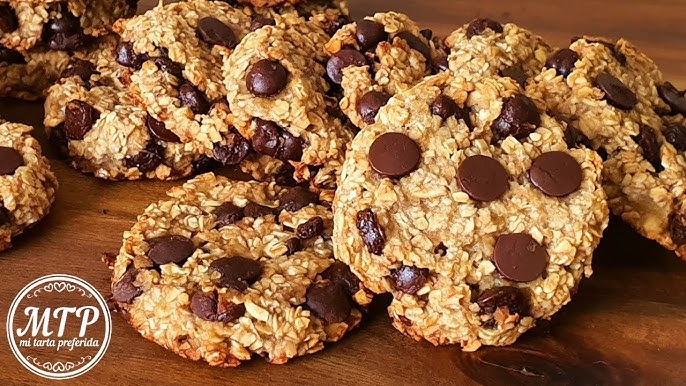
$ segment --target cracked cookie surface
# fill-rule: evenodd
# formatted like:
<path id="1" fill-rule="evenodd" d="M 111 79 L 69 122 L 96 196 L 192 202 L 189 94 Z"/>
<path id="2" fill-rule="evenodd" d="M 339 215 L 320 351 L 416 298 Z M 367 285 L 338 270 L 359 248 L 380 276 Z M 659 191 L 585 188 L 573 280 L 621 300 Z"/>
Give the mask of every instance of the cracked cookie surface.
<path id="1" fill-rule="evenodd" d="M 316 195 L 302 188 L 283 189 L 273 183 L 232 181 L 209 172 L 168 191 L 169 198 L 149 206 L 130 231 L 125 232 L 123 245 L 113 267 L 112 287 L 113 297 L 124 317 L 141 335 L 186 358 L 206 361 L 213 366 L 234 367 L 256 355 L 264 357 L 271 363 L 282 364 L 295 357 L 321 351 L 326 343 L 337 341 L 359 324 L 362 317 L 358 304 L 368 304 L 369 298 L 356 278 L 343 263 L 334 261 L 331 240 L 332 214 L 328 206 L 320 204 Z"/>
<path id="2" fill-rule="evenodd" d="M 355 126 L 362 128 L 373 123 L 378 110 L 393 95 L 407 89 L 433 73 L 447 69 L 446 54 L 433 38 L 432 30 L 422 30 L 406 15 L 394 12 L 375 14 L 358 22 L 347 24 L 337 31 L 326 46 L 326 51 L 329 56 L 327 64 L 327 77 L 342 88 L 341 108 Z"/>
<path id="3" fill-rule="evenodd" d="M 475 350 L 484 345 L 510 345 L 539 318 L 548 319 L 570 300 L 581 278 L 592 275 L 591 257 L 608 222 L 608 209 L 601 183 L 602 159 L 593 151 L 583 148 L 569 148 L 565 142 L 565 125 L 544 113 L 543 102 L 529 98 L 513 80 L 495 76 L 472 82 L 444 73 L 427 78 L 416 86 L 395 96 L 379 113 L 376 123 L 358 133 L 347 156 L 334 204 L 334 249 L 337 258 L 350 266 L 366 287 L 376 293 L 391 292 L 394 298 L 388 309 L 396 328 L 415 339 L 425 339 L 434 344 L 460 344 L 464 350 Z"/>
<path id="4" fill-rule="evenodd" d="M 10 248 L 12 239 L 26 230 L 47 215 L 54 201 L 58 184 L 47 159 L 42 156 L 40 144 L 29 134 L 33 129 L 27 125 L 7 122 L 0 120 L 0 251 Z"/>
<path id="5" fill-rule="evenodd" d="M 529 86 L 529 91 L 543 99 L 551 111 L 572 123 L 580 133 L 578 140 L 586 142 L 604 155 L 604 185 L 611 210 L 634 228 L 637 232 L 686 258 L 686 206 L 683 199 L 686 180 L 686 100 L 684 93 L 665 80 L 655 63 L 628 41 L 621 39 L 617 41 L 600 38 L 585 37 L 576 39 L 568 48 L 557 51 L 548 58 L 546 67 Z"/>

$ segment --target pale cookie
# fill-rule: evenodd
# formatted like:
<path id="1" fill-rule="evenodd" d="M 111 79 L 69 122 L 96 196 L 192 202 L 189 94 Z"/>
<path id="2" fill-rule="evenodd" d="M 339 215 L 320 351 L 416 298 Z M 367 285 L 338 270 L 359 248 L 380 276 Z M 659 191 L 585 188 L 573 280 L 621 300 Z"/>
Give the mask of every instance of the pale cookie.
<path id="1" fill-rule="evenodd" d="M 191 143 L 183 144 L 176 135 L 138 106 L 127 90 L 131 70 L 114 63 L 114 53 L 117 46 L 116 39 L 108 38 L 91 54 L 74 59 L 58 83 L 49 89 L 45 105 L 45 126 L 51 140 L 68 159 L 72 167 L 85 173 L 92 174 L 100 178 L 115 180 L 160 179 L 165 180 L 182 178 L 194 173 L 206 170 L 211 164 L 210 159 Z"/>
<path id="2" fill-rule="evenodd" d="M 337 258 L 350 266 L 366 287 L 377 293 L 391 292 L 394 298 L 389 308 L 395 328 L 416 339 L 425 339 L 434 344 L 459 344 L 469 352 L 483 345 L 509 345 L 541 319 L 548 319 L 570 301 L 581 278 L 590 276 L 592 255 L 608 222 L 608 210 L 601 182 L 602 159 L 589 149 L 569 149 L 564 140 L 564 125 L 546 114 L 540 101 L 531 100 L 511 78 L 485 77 L 473 84 L 444 73 L 427 78 L 410 90 L 396 95 L 379 113 L 375 124 L 358 133 L 347 156 L 334 204 L 334 250 Z"/>
<path id="3" fill-rule="evenodd" d="M 326 45 L 326 50 L 329 57 L 327 64 L 327 74 L 332 83 L 342 86 L 342 98 L 339 106 L 355 126 L 362 128 L 373 123 L 377 113 L 390 97 L 412 86 L 430 74 L 447 69 L 445 53 L 436 47 L 431 30 L 421 30 L 408 16 L 395 12 L 376 14 L 361 21 L 343 26 Z"/>
<path id="4" fill-rule="evenodd" d="M 36 48 L 28 52 L 23 53 L 5 48 L 0 47 L 0 97 L 12 97 L 27 100 L 36 100 L 44 97 L 45 91 L 58 79 L 60 75 L 67 67 L 72 57 L 67 52 L 49 50 L 42 48 Z"/>
<path id="5" fill-rule="evenodd" d="M 223 67 L 228 101 L 234 116 L 233 123 L 240 134 L 250 142 L 252 148 L 261 158 L 261 163 L 270 165 L 267 173 L 258 169 L 245 170 L 258 179 L 269 178 L 271 172 L 290 173 L 297 183 L 309 183 L 314 190 L 331 190 L 336 187 L 336 182 L 352 133 L 339 117 L 336 100 L 327 96 L 329 86 L 325 78 L 325 68 L 321 63 L 325 61 L 324 45 L 330 37 L 316 24 L 289 14 L 282 18 L 277 16 L 276 25 L 263 27 L 249 34 L 226 59 Z"/>
<path id="6" fill-rule="evenodd" d="M 32 128 L 25 125 L 6 122 L 0 119 L 0 252 L 11 247 L 12 238 L 22 233 L 48 214 L 55 197 L 58 184 L 47 159 L 42 156 L 40 144 L 30 134 Z"/>
<path id="7" fill-rule="evenodd" d="M 133 15 L 137 7 L 137 0 L 72 0 L 54 1 L 0 0 L 0 47 L 26 51 L 31 49 L 35 46 L 41 46 L 51 50 L 71 51 L 87 45 L 89 40 L 95 37 L 106 35 L 111 29 L 112 24 L 119 18 Z"/>
<path id="8" fill-rule="evenodd" d="M 612 212 L 621 217 L 639 233 L 686 258 L 686 207 L 684 196 L 686 181 L 686 128 L 685 124 L 686 102 L 685 94 L 666 81 L 654 62 L 624 39 L 617 41 L 587 37 L 576 40 L 568 49 L 561 50 L 550 56 L 546 68 L 529 86 L 530 92 L 539 96 L 548 104 L 550 110 L 564 119 L 571 121 L 580 131 L 580 138 L 604 155 L 604 186 Z"/>
<path id="9" fill-rule="evenodd" d="M 362 314 L 357 304 L 367 304 L 369 299 L 356 277 L 341 262 L 334 262 L 331 239 L 333 221 L 330 209 L 319 203 L 316 195 L 302 188 L 283 189 L 273 183 L 237 182 L 209 173 L 200 176 L 168 192 L 169 199 L 149 206 L 130 231 L 125 232 L 123 245 L 115 262 L 112 283 L 113 299 L 128 322 L 145 337 L 186 358 L 206 361 L 213 366 L 234 367 L 256 355 L 280 365 L 293 358 L 322 350 L 327 342 L 336 342 L 361 322 Z"/>
<path id="10" fill-rule="evenodd" d="M 450 69 L 457 76 L 462 76 L 470 79 L 486 76 L 498 75 L 512 78 L 524 88 L 528 80 L 538 74 L 543 66 L 552 49 L 542 38 L 532 32 L 511 23 L 501 24 L 494 20 L 481 18 L 476 19 L 453 32 L 446 40 L 446 45 L 450 51 L 449 60 Z"/>

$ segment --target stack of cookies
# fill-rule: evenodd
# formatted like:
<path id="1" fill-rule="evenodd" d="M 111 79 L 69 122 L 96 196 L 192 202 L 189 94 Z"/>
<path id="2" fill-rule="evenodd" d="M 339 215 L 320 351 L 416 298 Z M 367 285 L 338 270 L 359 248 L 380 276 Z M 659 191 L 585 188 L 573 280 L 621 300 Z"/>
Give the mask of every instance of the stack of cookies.
<path id="1" fill-rule="evenodd" d="M 235 181 L 208 172 L 169 191 L 167 199 L 150 205 L 125 235 L 119 255 L 111 259 L 113 300 L 127 321 L 143 335 L 184 357 L 218 366 L 235 366 L 257 354 L 276 364 L 320 350 L 360 325 L 374 294 L 392 293 L 389 314 L 395 327 L 408 336 L 438 345 L 455 344 L 470 352 L 484 345 L 508 345 L 542 319 L 549 319 L 570 301 L 582 279 L 592 275 L 592 257 L 613 211 L 641 234 L 686 258 L 686 208 L 683 197 L 686 178 L 686 96 L 666 80 L 655 64 L 628 42 L 581 36 L 564 49 L 554 48 L 530 30 L 488 19 L 476 19 L 441 39 L 400 13 L 386 12 L 351 23 L 345 1 L 221 1 L 191 0 L 157 7 L 140 16 L 118 20 L 111 28 L 117 35 L 95 39 L 85 55 L 73 55 L 61 77 L 47 92 L 45 125 L 51 138 L 77 170 L 110 180 L 179 179 L 222 165 L 236 166 L 252 181 Z M 81 49 L 83 37 L 101 33 L 87 17 L 98 13 L 71 7 L 71 2 L 52 4 L 42 33 L 31 42 L 27 28 L 13 26 L 23 2 L 9 2 L 17 16 L 12 19 L 2 7 L 2 58 L 18 59 L 41 38 L 38 50 Z M 78 38 L 64 31 L 71 16 L 82 23 Z M 110 4 L 112 18 L 127 8 Z M 8 93 L 19 96 L 20 86 L 11 86 Z"/>

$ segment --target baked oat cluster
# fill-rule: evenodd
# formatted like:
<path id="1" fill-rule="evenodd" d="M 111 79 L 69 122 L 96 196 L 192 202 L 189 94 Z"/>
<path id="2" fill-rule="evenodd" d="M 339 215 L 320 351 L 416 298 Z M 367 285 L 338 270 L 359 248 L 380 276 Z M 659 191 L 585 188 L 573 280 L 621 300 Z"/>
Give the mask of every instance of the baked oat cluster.
<path id="1" fill-rule="evenodd" d="M 654 62 L 628 41 L 588 37 L 575 38 L 569 47 L 557 51 L 547 59 L 546 67 L 529 85 L 529 91 L 543 99 L 553 114 L 569 121 L 577 130 L 575 141 L 583 143 L 598 151 L 604 158 L 603 182 L 611 210 L 644 236 L 657 242 L 686 260 L 686 203 L 684 197 L 686 186 L 686 101 L 684 93 L 666 80 Z"/>
<path id="2" fill-rule="evenodd" d="M 590 276 L 592 255 L 608 222 L 608 209 L 601 183 L 602 160 L 593 150 L 568 147 L 564 139 L 567 125 L 546 114 L 542 101 L 531 98 L 513 79 L 487 75 L 470 80 L 444 73 L 426 78 L 410 90 L 397 94 L 380 110 L 375 124 L 358 133 L 347 156 L 334 204 L 334 250 L 337 258 L 347 264 L 372 292 L 394 294 L 389 310 L 394 326 L 409 336 L 436 344 L 459 344 L 469 352 L 483 345 L 505 345 L 513 342 L 539 319 L 548 319 L 571 299 L 581 278 Z"/>
<path id="3" fill-rule="evenodd" d="M 318 196 L 303 188 L 283 188 L 273 183 L 232 181 L 208 172 L 168 192 L 169 199 L 149 206 L 130 231 L 124 233 L 124 243 L 113 265 L 113 299 L 128 322 L 145 337 L 186 358 L 205 361 L 214 366 L 234 367 L 256 355 L 278 365 L 296 357 L 320 351 L 326 343 L 338 341 L 361 322 L 363 305 L 369 303 L 369 298 L 347 266 L 334 260 L 331 240 L 333 216 L 329 206 L 320 202 Z"/>
<path id="4" fill-rule="evenodd" d="M 13 237 L 21 234 L 48 214 L 55 198 L 58 184 L 47 159 L 42 155 L 40 145 L 30 134 L 33 128 L 22 124 L 12 123 L 0 119 L 0 252 L 10 248 Z"/>
<path id="5" fill-rule="evenodd" d="M 109 34 L 113 23 L 119 18 L 131 16 L 137 8 L 138 0 L 95 0 L 89 1 L 71 0 L 0 0 L 0 97 L 8 96 L 30 100 L 40 99 L 48 87 L 55 82 L 66 67 L 74 53 L 84 54 L 92 49 L 97 38 Z"/>

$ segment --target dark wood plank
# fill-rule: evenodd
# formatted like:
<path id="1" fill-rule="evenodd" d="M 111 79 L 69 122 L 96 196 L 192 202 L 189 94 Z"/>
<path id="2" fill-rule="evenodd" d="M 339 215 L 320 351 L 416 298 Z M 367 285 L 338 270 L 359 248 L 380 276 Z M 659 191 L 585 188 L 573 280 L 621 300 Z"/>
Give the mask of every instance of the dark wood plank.
<path id="1" fill-rule="evenodd" d="M 456 347 L 434 347 L 405 338 L 391 327 L 384 310 L 384 299 L 379 299 L 362 329 L 323 352 L 279 367 L 256 360 L 237 369 L 218 369 L 181 359 L 141 337 L 114 314 L 114 331 L 109 350 L 102 362 L 86 375 L 65 384 L 168 384 L 172 385 L 236 383 L 250 385 L 281 384 L 361 384 L 388 385 L 425 384 L 680 384 L 686 379 L 686 264 L 651 242 L 644 240 L 614 219 L 596 255 L 595 275 L 582 284 L 575 300 L 549 323 L 536 328 L 511 347 L 482 349 L 475 353 L 463 353 Z M 51 215 L 17 242 L 14 250 L 0 255 L 0 320 L 5 320 L 10 301 L 25 284 L 40 276 L 55 273 L 73 274 L 88 280 L 103 293 L 108 293 L 109 272 L 100 261 L 101 252 L 117 252 L 122 234 L 149 203 L 163 197 L 164 191 L 175 183 L 137 182 L 116 184 L 82 176 L 57 159 L 53 164 L 62 186 Z M 422 24 L 444 34 L 477 15 L 521 23 L 562 46 L 571 35 L 582 33 L 628 37 L 638 44 L 660 64 L 667 75 L 682 87 L 686 86 L 686 69 L 682 53 L 686 36 L 683 16 L 686 12 L 686 2 L 678 0 L 643 1 L 639 0 L 611 1 L 587 0 L 560 2 L 485 0 L 475 2 L 444 0 L 425 1 L 353 0 L 350 5 L 356 16 L 392 9 L 409 13 Z M 0 329 L 0 379 L 4 385 L 32 385 L 46 383 L 22 368 L 9 351 L 3 323 Z M 40 127 L 42 116 L 40 105 L 0 100 L 0 113 L 9 119 L 36 124 L 38 137 L 45 143 Z M 144 1 L 145 8 L 157 1 Z"/>

